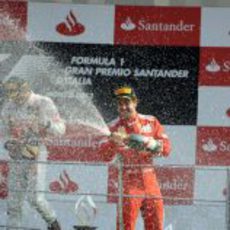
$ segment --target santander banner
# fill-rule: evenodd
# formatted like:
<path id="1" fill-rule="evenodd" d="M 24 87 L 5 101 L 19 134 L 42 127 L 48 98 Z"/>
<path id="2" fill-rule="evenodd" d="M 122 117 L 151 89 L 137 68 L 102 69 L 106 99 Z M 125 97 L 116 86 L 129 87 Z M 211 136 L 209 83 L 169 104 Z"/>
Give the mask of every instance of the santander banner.
<path id="1" fill-rule="evenodd" d="M 159 185 L 161 189 L 162 196 L 164 197 L 164 203 L 168 205 L 190 205 L 193 203 L 194 185 L 194 170 L 191 168 L 183 168 L 157 167 L 156 170 Z"/>
<path id="2" fill-rule="evenodd" d="M 28 3 L 28 31 L 27 36 L 29 41 L 45 41 L 62 42 L 81 43 L 102 44 L 106 43 L 111 44 L 113 43 L 114 8 L 113 6 L 85 5 L 67 4 L 49 3 L 45 4 L 39 3 Z"/>
<path id="3" fill-rule="evenodd" d="M 200 28 L 200 8 L 191 7 L 191 8 L 160 7 L 134 6 L 116 6 L 115 21 L 115 43 L 118 44 L 150 45 L 159 45 L 182 46 L 199 46 Z"/>
<path id="4" fill-rule="evenodd" d="M 205 48 L 201 48 L 200 59 L 200 70 L 199 83 L 200 85 L 221 86 L 230 86 L 230 48 L 228 47 L 203 47 Z"/>
<path id="5" fill-rule="evenodd" d="M 162 196 L 166 205 L 192 205 L 193 201 L 194 187 L 194 170 L 191 168 L 178 168 L 160 167 L 156 167 L 155 169 L 157 176 L 159 185 L 161 189 Z M 117 197 L 113 196 L 118 194 L 118 169 L 110 165 L 108 173 L 109 174 L 108 178 L 108 194 L 113 194 L 110 196 L 108 195 L 108 202 L 117 202 Z"/>
<path id="6" fill-rule="evenodd" d="M 206 165 L 225 166 L 229 166 L 230 164 L 230 160 L 229 156 L 230 152 L 230 128 L 228 127 L 198 127 L 197 140 L 197 148 L 196 163 L 199 165 Z"/>
<path id="7" fill-rule="evenodd" d="M 73 198 L 78 200 L 78 196 L 84 193 L 101 194 L 100 200 L 106 201 L 107 183 L 107 168 L 106 166 L 91 164 L 78 164 L 73 162 L 73 164 L 69 162 L 65 163 L 61 164 L 50 164 L 47 166 L 46 187 L 46 191 L 48 191 L 47 196 L 48 199 L 54 199 L 69 200 L 73 201 Z"/>

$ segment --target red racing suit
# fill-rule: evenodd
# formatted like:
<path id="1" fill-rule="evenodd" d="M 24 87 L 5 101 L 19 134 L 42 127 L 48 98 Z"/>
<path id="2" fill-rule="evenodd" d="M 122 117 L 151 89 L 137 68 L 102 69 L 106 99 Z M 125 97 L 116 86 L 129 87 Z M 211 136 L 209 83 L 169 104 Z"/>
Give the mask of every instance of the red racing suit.
<path id="1" fill-rule="evenodd" d="M 115 155 L 119 153 L 123 156 L 124 167 L 123 172 L 123 191 L 124 195 L 123 202 L 123 224 L 125 230 L 135 230 L 135 226 L 139 211 L 140 209 L 144 222 L 145 230 L 163 230 L 163 201 L 161 198 L 160 188 L 158 184 L 154 168 L 152 165 L 152 158 L 156 155 L 165 157 L 169 155 L 171 148 L 170 142 L 167 136 L 164 132 L 164 128 L 155 116 L 149 116 L 140 114 L 136 114 L 136 116 L 130 120 L 126 120 L 118 118 L 109 124 L 110 132 L 116 132 L 122 128 L 128 134 L 139 134 L 147 137 L 156 139 L 160 144 L 160 148 L 156 154 L 146 151 L 138 151 L 138 150 L 125 147 L 119 147 L 111 141 L 109 140 L 101 144 L 100 153 L 103 157 L 104 160 L 108 161 L 112 160 Z M 119 228 L 117 219 L 117 230 Z"/>

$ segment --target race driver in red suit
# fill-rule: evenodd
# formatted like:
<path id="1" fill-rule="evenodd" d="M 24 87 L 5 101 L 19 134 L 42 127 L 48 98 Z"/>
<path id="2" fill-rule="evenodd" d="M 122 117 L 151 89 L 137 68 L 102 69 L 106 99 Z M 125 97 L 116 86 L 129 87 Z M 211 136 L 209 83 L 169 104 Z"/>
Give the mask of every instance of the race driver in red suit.
<path id="1" fill-rule="evenodd" d="M 126 86 L 116 89 L 115 93 L 117 100 L 119 117 L 109 124 L 111 135 L 105 142 L 101 144 L 100 152 L 104 160 L 109 161 L 113 159 L 115 155 L 119 153 L 123 156 L 124 167 L 123 172 L 123 190 L 124 194 L 123 203 L 123 222 L 124 230 L 135 230 L 135 226 L 139 211 L 140 209 L 144 222 L 145 230 L 163 230 L 163 201 L 161 198 L 161 194 L 152 162 L 153 157 L 158 156 L 168 156 L 171 148 L 170 142 L 167 136 L 164 132 L 164 129 L 156 117 L 152 116 L 139 114 L 136 109 L 137 107 L 137 98 L 135 92 L 131 87 Z M 117 217 L 117 229 L 119 229 L 119 223 Z M 138 164 L 142 167 L 137 167 Z"/>

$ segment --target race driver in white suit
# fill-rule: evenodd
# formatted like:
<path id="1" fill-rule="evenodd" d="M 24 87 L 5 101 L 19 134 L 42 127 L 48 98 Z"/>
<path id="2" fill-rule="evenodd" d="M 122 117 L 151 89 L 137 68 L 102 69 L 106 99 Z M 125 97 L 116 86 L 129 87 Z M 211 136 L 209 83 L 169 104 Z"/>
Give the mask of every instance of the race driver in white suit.
<path id="1" fill-rule="evenodd" d="M 57 109 L 53 102 L 50 98 L 35 93 L 31 91 L 29 83 L 27 81 L 16 76 L 12 76 L 4 84 L 6 99 L 1 112 L 1 117 L 4 124 L 5 132 L 4 138 L 5 142 L 4 146 L 8 151 L 10 158 L 9 169 L 10 167 L 8 185 L 9 191 L 7 205 L 7 230 L 20 229 L 22 222 L 23 201 L 26 195 L 31 206 L 35 208 L 47 224 L 48 230 L 60 230 L 61 228 L 54 211 L 50 206 L 45 197 L 46 166 L 45 162 L 47 158 L 47 150 L 44 141 L 51 136 L 63 135 L 65 132 L 65 121 L 61 119 Z"/>

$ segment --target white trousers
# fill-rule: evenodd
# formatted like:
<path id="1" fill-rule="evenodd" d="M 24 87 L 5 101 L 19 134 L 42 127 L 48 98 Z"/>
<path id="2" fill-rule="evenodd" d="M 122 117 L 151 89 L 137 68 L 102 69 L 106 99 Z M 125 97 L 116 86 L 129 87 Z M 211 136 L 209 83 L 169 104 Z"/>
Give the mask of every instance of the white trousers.
<path id="1" fill-rule="evenodd" d="M 8 165 L 10 166 L 8 186 L 9 190 L 7 204 L 7 226 L 11 226 L 6 229 L 8 230 L 19 229 L 22 225 L 23 208 L 23 204 L 26 197 L 32 207 L 34 207 L 40 214 L 43 219 L 49 224 L 53 222 L 56 218 L 55 212 L 51 208 L 45 198 L 45 192 L 46 169 L 46 165 L 35 161 L 25 160 L 27 161 L 17 161 L 16 160 Z"/>

